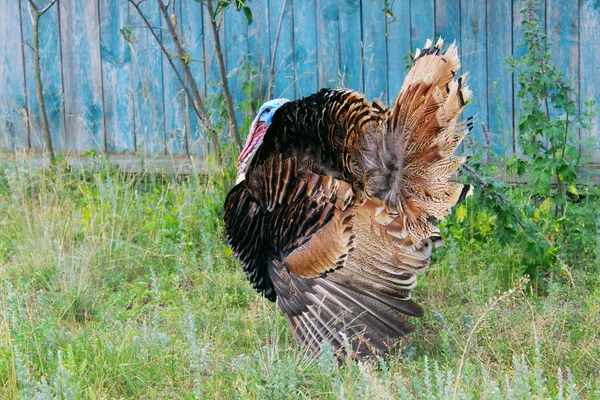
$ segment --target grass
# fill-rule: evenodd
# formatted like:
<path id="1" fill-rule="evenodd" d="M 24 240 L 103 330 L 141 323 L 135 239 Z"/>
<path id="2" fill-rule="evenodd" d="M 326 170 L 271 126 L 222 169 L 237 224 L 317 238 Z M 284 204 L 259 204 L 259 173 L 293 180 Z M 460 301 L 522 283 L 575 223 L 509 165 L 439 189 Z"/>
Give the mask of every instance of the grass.
<path id="1" fill-rule="evenodd" d="M 415 297 L 426 307 L 426 317 L 414 321 L 417 329 L 398 354 L 378 360 L 377 365 L 345 362 L 338 368 L 329 349 L 315 361 L 295 343 L 279 310 L 252 291 L 229 248 L 224 244 L 221 210 L 231 172 L 218 169 L 210 178 L 193 176 L 179 179 L 153 175 L 125 175 L 105 165 L 92 172 L 71 171 L 62 165 L 57 171 L 39 171 L 23 162 L 1 165 L 0 180 L 0 398 L 93 398 L 274 398 L 428 398 L 600 398 L 600 264 L 597 256 L 587 259 L 584 267 L 569 269 L 571 279 L 549 276 L 546 294 L 533 293 L 521 280 L 520 249 L 498 245 L 488 238 L 460 231 L 461 225 L 453 218 L 443 226 L 447 234 L 446 245 L 436 253 L 430 271 L 422 275 Z M 476 203 L 469 202 L 467 213 L 476 211 Z"/>

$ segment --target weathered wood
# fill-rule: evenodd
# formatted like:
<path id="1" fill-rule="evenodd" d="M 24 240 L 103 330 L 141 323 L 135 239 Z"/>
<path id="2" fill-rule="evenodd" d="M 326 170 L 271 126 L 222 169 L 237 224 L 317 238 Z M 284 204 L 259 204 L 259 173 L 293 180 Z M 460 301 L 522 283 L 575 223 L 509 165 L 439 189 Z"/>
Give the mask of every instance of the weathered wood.
<path id="1" fill-rule="evenodd" d="M 83 2 L 75 0 L 62 0 L 57 3 L 60 8 L 60 22 L 61 56 L 63 63 L 64 88 L 65 92 L 64 100 L 66 120 L 66 136 L 69 148 L 80 154 L 90 150 L 105 151 L 105 136 L 102 91 L 102 68 L 100 52 L 99 10 L 97 2 Z"/>
<path id="2" fill-rule="evenodd" d="M 102 73 L 103 103 L 106 133 L 106 152 L 112 154 L 135 153 L 134 99 L 133 80 L 131 61 L 130 42 L 124 39 L 121 29 L 125 29 L 130 26 L 129 6 L 127 2 L 116 2 L 108 0 L 100 0 L 100 29 Z M 129 39 L 133 40 L 137 33 L 133 32 Z"/>
<path id="3" fill-rule="evenodd" d="M 449 42 L 456 42 L 459 50 L 459 55 L 462 54 L 461 27 L 461 0 L 435 0 L 435 38 L 441 37 Z"/>
<path id="4" fill-rule="evenodd" d="M 275 44 L 280 17 L 285 1 L 285 6 L 274 65 L 275 75 L 273 91 L 273 98 L 295 98 L 293 63 L 294 50 L 293 52 L 293 15 L 292 17 L 293 3 L 291 0 L 269 0 L 270 48 L 275 49 Z"/>
<path id="5" fill-rule="evenodd" d="M 368 99 L 378 98 L 388 103 L 387 73 L 387 58 L 386 39 L 385 35 L 386 31 L 386 18 L 381 1 L 363 0 L 362 5 L 362 20 L 363 34 L 364 56 L 364 63 L 363 78 L 365 83 L 364 92 Z"/>
<path id="6" fill-rule="evenodd" d="M 317 49 L 319 45 L 317 41 L 316 12 L 316 0 L 294 1 L 294 10 L 293 14 L 294 20 L 294 52 L 295 92 L 298 97 L 310 95 L 318 90 L 317 79 Z"/>
<path id="7" fill-rule="evenodd" d="M 134 32 L 137 38 L 137 42 L 131 46 L 132 52 L 132 62 L 134 81 L 134 108 L 136 143 L 136 151 L 145 154 L 159 154 L 165 151 L 165 138 L 163 81 L 162 54 L 157 43 L 134 8 L 130 6 L 131 23 L 135 27 Z M 142 2 L 140 7 L 159 35 L 163 33 L 160 13 L 157 2 Z"/>
<path id="8" fill-rule="evenodd" d="M 417 48 L 421 49 L 425 43 L 427 39 L 435 40 L 435 0 L 410 0 L 410 17 L 411 41 L 410 50 L 414 51 Z M 455 40 L 452 38 L 446 38 L 449 40 Z"/>
<path id="9" fill-rule="evenodd" d="M 101 165 L 105 160 L 118 167 L 122 172 L 140 174 L 148 173 L 186 175 L 204 175 L 210 173 L 205 157 L 199 156 L 145 156 L 122 154 L 108 154 L 98 157 L 70 155 L 66 158 L 66 162 L 75 170 L 91 171 L 96 169 L 103 168 Z M 35 168 L 47 168 L 49 164 L 48 158 L 38 154 L 24 154 L 21 152 L 4 153 L 0 152 L 0 168 L 7 163 L 15 163 L 19 165 L 28 165 Z"/>
<path id="10" fill-rule="evenodd" d="M 202 5 L 197 2 L 183 1 L 179 2 L 182 10 L 179 16 L 179 24 L 181 25 L 182 41 L 185 50 L 190 56 L 189 64 L 191 73 L 195 78 L 202 96 L 206 96 L 206 83 L 204 63 L 204 33 L 203 22 Z M 184 110 L 186 121 L 186 129 L 188 145 L 188 152 L 192 155 L 206 155 L 207 134 L 204 130 L 187 97 L 184 100 Z"/>
<path id="11" fill-rule="evenodd" d="M 268 0 L 253 0 L 252 5 L 253 17 L 254 21 L 248 28 L 248 46 L 249 50 L 248 59 L 251 64 L 257 73 L 253 81 L 254 97 L 260 103 L 266 100 L 269 75 L 269 68 L 271 57 L 271 49 L 267 44 L 269 36 L 269 15 Z"/>
<path id="12" fill-rule="evenodd" d="M 404 1 L 400 2 L 394 2 L 392 5 L 392 15 L 388 16 L 386 21 L 387 25 L 387 67 L 389 101 L 391 105 L 395 102 L 403 82 L 405 74 L 405 66 L 411 64 L 411 61 L 406 57 L 409 52 L 411 36 L 410 29 L 410 13 L 409 2 Z"/>
<path id="13" fill-rule="evenodd" d="M 513 46 L 512 41 L 513 20 L 512 15 L 512 0 L 492 0 L 488 2 L 487 19 L 487 77 L 488 109 L 488 129 L 490 134 L 492 149 L 496 156 L 500 158 L 512 153 L 513 140 L 512 136 L 513 126 L 512 111 L 513 88 L 512 81 L 513 77 L 506 60 L 512 53 Z"/>
<path id="14" fill-rule="evenodd" d="M 339 86 L 339 76 L 340 66 L 339 51 L 340 47 L 339 26 L 339 15 L 338 2 L 334 0 L 317 0 L 316 5 L 316 16 L 317 36 L 318 40 L 317 49 L 318 83 L 319 88 Z"/>
<path id="15" fill-rule="evenodd" d="M 508 55 L 518 58 L 524 54 L 521 10 L 526 0 L 399 0 L 388 2 L 397 22 L 385 17 L 383 0 L 287 0 L 275 64 L 275 96 L 295 98 L 313 93 L 320 87 L 349 87 L 366 93 L 369 98 L 380 97 L 388 103 L 394 101 L 402 80 L 406 54 L 418 47 L 422 48 L 427 38 L 443 37 L 447 44 L 456 41 L 461 53 L 464 71 L 470 71 L 470 85 L 474 92 L 474 100 L 466 114 L 478 116 L 474 136 L 482 142 L 481 122 L 489 128 L 491 149 L 501 158 L 517 149 L 514 130 L 519 112 L 518 87 L 504 60 Z M 175 154 L 207 154 L 206 136 L 169 64 L 136 11 L 125 2 L 62 0 L 40 19 L 40 40 L 41 72 L 51 134 L 57 152 L 82 153 L 91 149 L 116 153 Z M 29 136 L 34 152 L 44 148 L 39 109 L 33 78 L 32 29 L 27 0 L 0 0 L 0 148 L 14 150 L 28 146 Z M 284 0 L 254 0 L 250 3 L 255 21 L 248 26 L 242 13 L 228 8 L 220 33 L 226 66 L 241 133 L 245 137 L 248 121 L 266 98 L 269 66 Z M 589 97 L 600 100 L 597 72 L 600 59 L 595 49 L 600 32 L 597 0 L 582 0 L 576 4 L 555 0 L 539 0 L 536 12 L 552 42 L 551 51 L 556 65 L 567 73 L 579 93 L 580 109 Z M 224 122 L 226 118 L 210 22 L 202 4 L 193 0 L 179 0 L 170 3 L 176 5 L 177 27 L 186 50 L 191 54 L 190 69 L 206 98 L 207 108 L 214 123 Z M 160 16 L 156 0 L 147 0 L 140 4 L 157 33 L 174 54 L 165 22 Z M 598 142 L 599 130 L 597 118 L 590 132 L 582 129 L 582 155 L 600 161 L 600 152 L 593 150 Z M 131 43 L 126 41 L 119 30 L 131 26 Z M 228 140 L 227 128 L 222 124 L 217 127 L 222 141 Z M 239 104 L 244 104 L 250 115 L 243 113 Z M 37 0 L 43 7 L 48 0 Z"/>
<path id="16" fill-rule="evenodd" d="M 524 45 L 525 35 L 522 27 L 522 23 L 526 15 L 523 10 L 525 9 L 528 0 L 514 0 L 513 3 L 513 57 L 516 61 L 526 53 L 527 49 Z M 513 92 L 514 96 L 513 103 L 513 112 L 512 116 L 514 129 L 513 130 L 513 149 L 516 154 L 523 154 L 519 147 L 516 133 L 518 128 L 518 117 L 520 113 L 521 103 L 520 99 L 518 97 L 520 86 L 517 81 L 517 74 L 513 74 Z M 538 0 L 535 12 L 540 17 L 541 24 L 545 24 L 545 0 Z"/>
<path id="17" fill-rule="evenodd" d="M 487 84 L 487 54 L 486 49 L 488 38 L 487 36 L 486 1 L 476 0 L 461 0 L 460 28 L 461 34 L 461 56 L 462 67 L 460 73 L 468 71 L 469 77 L 468 84 L 474 94 L 471 103 L 465 111 L 466 114 L 476 116 L 476 123 L 471 134 L 474 139 L 485 145 L 484 135 L 481 125 L 489 126 L 487 111 L 488 111 Z"/>
<path id="18" fill-rule="evenodd" d="M 8 16 L 3 23 L 0 23 L 0 150 L 5 151 L 17 151 L 29 148 L 27 139 L 28 135 L 27 128 L 27 111 L 24 68 L 22 54 L 22 49 L 20 5 L 18 1 L 10 0 L 0 0 L 0 16 Z"/>
<path id="19" fill-rule="evenodd" d="M 362 40 L 361 0 L 346 0 L 339 3 L 340 64 L 341 86 L 347 87 L 359 91 L 364 92 L 363 75 L 362 71 L 363 63 Z"/>
<path id="20" fill-rule="evenodd" d="M 43 15 L 39 22 L 39 29 L 42 34 L 39 41 L 40 66 L 42 83 L 44 89 L 43 93 L 48 121 L 55 153 L 65 152 L 75 149 L 66 142 L 65 131 L 65 117 L 63 103 L 63 63 L 61 57 L 61 45 L 59 31 L 59 7 L 57 3 Z M 23 31 L 23 50 L 25 57 L 26 83 L 31 146 L 32 150 L 43 151 L 44 147 L 44 142 L 39 104 L 36 95 L 32 44 L 33 40 L 32 20 L 29 10 L 28 0 L 21 0 L 21 20 Z"/>
<path id="21" fill-rule="evenodd" d="M 582 0 L 582 6 L 580 12 L 580 50 L 580 88 L 581 92 L 580 101 L 581 110 L 585 110 L 585 104 L 589 98 L 596 101 L 596 106 L 600 106 L 600 85 L 599 81 L 600 71 L 600 53 L 597 49 L 600 36 L 600 2 L 593 0 Z M 600 133 L 599 118 L 597 115 L 592 122 L 591 130 L 582 130 L 582 151 L 585 161 L 591 161 L 600 162 Z"/>
<path id="22" fill-rule="evenodd" d="M 220 78 L 218 63 L 215 52 L 215 41 L 211 26 L 210 17 L 206 5 L 202 4 L 202 11 L 204 30 L 204 62 L 206 85 L 206 102 L 207 108 L 211 114 L 211 120 L 216 124 L 220 121 L 217 112 L 224 112 L 224 103 L 222 100 L 222 91 L 219 90 Z M 223 132 L 223 126 L 219 132 L 221 141 L 226 138 L 227 132 Z M 211 142 L 207 150 L 212 151 L 214 147 Z"/>
<path id="23" fill-rule="evenodd" d="M 243 121 L 245 117 L 244 111 L 240 105 L 247 97 L 244 91 L 243 84 L 246 77 L 246 73 L 243 69 L 248 67 L 246 56 L 248 53 L 248 25 L 246 17 L 242 11 L 237 11 L 234 7 L 230 7 L 226 16 L 226 30 L 225 34 L 226 42 L 227 64 L 228 78 L 234 101 L 235 106 L 236 116 L 239 122 Z"/>
<path id="24" fill-rule="evenodd" d="M 164 155 L 184 155 L 188 153 L 186 117 L 186 95 L 183 88 L 167 58 L 163 55 L 162 59 L 164 108 L 165 138 L 165 142 Z M 182 62 L 177 55 L 174 42 L 169 31 L 165 29 L 162 33 L 163 43 L 171 55 L 171 59 L 176 68 L 179 76 L 183 77 L 183 73 Z M 174 1 L 168 8 L 168 14 L 171 16 L 176 33 L 181 36 L 181 26 L 178 19 L 181 14 L 181 2 Z M 161 22 L 160 26 L 166 26 L 164 20 L 164 16 L 161 15 Z"/>

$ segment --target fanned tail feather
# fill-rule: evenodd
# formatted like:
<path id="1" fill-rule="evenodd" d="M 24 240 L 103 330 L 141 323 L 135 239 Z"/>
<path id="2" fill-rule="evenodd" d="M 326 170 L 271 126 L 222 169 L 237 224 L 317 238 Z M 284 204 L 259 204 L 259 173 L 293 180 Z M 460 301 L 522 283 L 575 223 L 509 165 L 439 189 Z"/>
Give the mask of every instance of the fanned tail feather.
<path id="1" fill-rule="evenodd" d="M 450 45 L 446 51 L 442 52 L 443 39 L 433 45 L 429 39 L 422 51 L 417 50 L 412 68 L 407 74 L 401 90 L 387 120 L 375 127 L 371 126 L 365 134 L 362 147 L 360 151 L 363 183 L 367 196 L 374 196 L 384 201 L 388 213 L 403 218 L 410 238 L 416 244 L 427 238 L 437 236 L 439 230 L 431 221 L 443 219 L 449 212 L 449 208 L 470 194 L 471 186 L 448 181 L 465 161 L 465 157 L 459 157 L 452 155 L 473 126 L 472 119 L 457 123 L 459 116 L 473 94 L 467 85 L 467 74 L 456 76 L 460 62 L 455 44 Z"/>

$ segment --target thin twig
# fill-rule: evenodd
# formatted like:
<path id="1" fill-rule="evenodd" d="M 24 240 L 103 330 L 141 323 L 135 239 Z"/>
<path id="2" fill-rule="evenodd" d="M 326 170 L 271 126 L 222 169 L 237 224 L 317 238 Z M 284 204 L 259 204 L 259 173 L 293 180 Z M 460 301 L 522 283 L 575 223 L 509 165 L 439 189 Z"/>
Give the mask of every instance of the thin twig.
<path id="1" fill-rule="evenodd" d="M 227 111 L 229 115 L 232 134 L 233 138 L 238 149 L 240 152 L 242 148 L 242 142 L 239 134 L 235 112 L 235 108 L 228 82 L 226 69 L 223 56 L 222 51 L 219 33 L 220 28 L 217 24 L 216 19 L 218 15 L 213 8 L 212 0 L 207 0 L 206 2 L 213 34 L 215 51 L 219 67 L 223 89 L 226 101 Z M 223 12 L 221 8 L 220 12 Z"/>
<path id="2" fill-rule="evenodd" d="M 464 365 L 466 361 L 466 354 L 473 336 L 477 333 L 479 327 L 490 312 L 501 302 L 509 298 L 514 293 L 519 290 L 522 291 L 530 279 L 526 276 L 519 280 L 519 281 L 514 287 L 498 296 L 491 298 L 486 309 L 484 311 L 473 326 L 470 331 L 461 356 L 461 360 L 459 366 L 456 377 L 452 399 L 456 398 L 461 385 L 461 376 Z"/>
<path id="3" fill-rule="evenodd" d="M 163 0 L 158 0 L 158 2 L 169 32 L 172 38 L 177 55 L 181 62 L 185 77 L 190 87 L 193 98 L 188 98 L 194 106 L 195 111 L 203 125 L 211 137 L 217 158 L 220 160 L 220 145 L 218 135 L 209 117 L 205 106 L 189 67 L 189 56 L 183 47 L 181 41 L 174 24 L 168 13 L 169 3 L 164 4 Z M 181 82 L 183 87 L 187 89 L 184 83 Z"/>
<path id="4" fill-rule="evenodd" d="M 28 0 L 30 5 L 33 30 L 33 43 L 32 47 L 34 58 L 34 77 L 36 85 L 36 93 L 41 115 L 43 133 L 45 140 L 45 148 L 52 166 L 55 162 L 55 157 L 51 134 L 50 133 L 49 126 L 43 93 L 43 88 L 41 79 L 39 45 L 39 20 L 43 14 L 49 10 L 57 1 L 53 0 L 40 11 L 38 7 L 33 0 Z"/>
<path id="5" fill-rule="evenodd" d="M 220 151 L 218 137 L 216 139 L 212 136 L 216 135 L 216 132 L 212 126 L 205 110 L 203 111 L 198 107 L 204 107 L 200 97 L 200 102 L 196 102 L 195 100 L 176 67 L 168 51 L 165 47 L 153 28 L 150 22 L 139 7 L 140 4 L 143 0 L 136 3 L 134 0 L 127 0 L 133 5 L 158 44 L 162 52 L 165 56 L 182 87 L 191 104 L 194 111 L 199 118 L 202 124 L 211 136 L 213 143 L 214 150 L 217 155 L 218 159 L 220 159 Z"/>

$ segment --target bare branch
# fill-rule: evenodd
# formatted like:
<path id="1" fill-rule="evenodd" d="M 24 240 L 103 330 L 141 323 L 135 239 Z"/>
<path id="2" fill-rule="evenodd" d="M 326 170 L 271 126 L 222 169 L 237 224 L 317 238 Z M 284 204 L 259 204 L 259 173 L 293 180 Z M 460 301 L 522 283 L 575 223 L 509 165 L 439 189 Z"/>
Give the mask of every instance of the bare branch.
<path id="1" fill-rule="evenodd" d="M 180 77 L 180 82 L 188 94 L 188 98 L 192 104 L 194 109 L 202 124 L 209 134 L 219 160 L 220 160 L 220 144 L 218 134 L 211 121 L 199 91 L 188 64 L 189 56 L 183 47 L 179 36 L 176 30 L 173 20 L 169 17 L 168 10 L 168 4 L 164 4 L 163 0 L 158 0 L 159 7 L 166 23 L 169 32 L 172 38 L 177 55 L 181 62 L 184 74 L 191 90 L 191 94 L 193 98 L 189 96 L 189 91 Z M 171 65 L 179 77 L 179 75 L 171 61 Z"/>
<path id="2" fill-rule="evenodd" d="M 38 102 L 40 109 L 40 113 L 42 124 L 42 128 L 45 140 L 45 150 L 47 153 L 51 164 L 55 164 L 55 155 L 51 136 L 49 126 L 43 93 L 43 88 L 41 79 L 39 45 L 39 20 L 44 13 L 50 9 L 55 4 L 56 0 L 52 0 L 41 12 L 33 0 L 29 0 L 30 10 L 30 15 L 32 19 L 33 37 L 33 45 L 30 45 L 33 51 L 34 60 L 34 77 L 36 85 L 36 93 Z"/>
<path id="3" fill-rule="evenodd" d="M 219 28 L 217 24 L 215 11 L 213 8 L 212 0 L 207 0 L 206 4 L 208 11 L 214 38 L 214 43 L 215 51 L 219 67 L 223 89 L 225 97 L 227 109 L 230 120 L 230 124 L 233 138 L 239 152 L 242 148 L 242 144 L 237 125 L 237 120 L 235 114 L 235 108 L 229 87 L 228 82 L 226 69 L 222 52 L 219 34 Z"/>
<path id="4" fill-rule="evenodd" d="M 49 4 L 40 11 L 40 17 L 46 12 L 55 4 L 57 0 L 52 0 Z"/>

